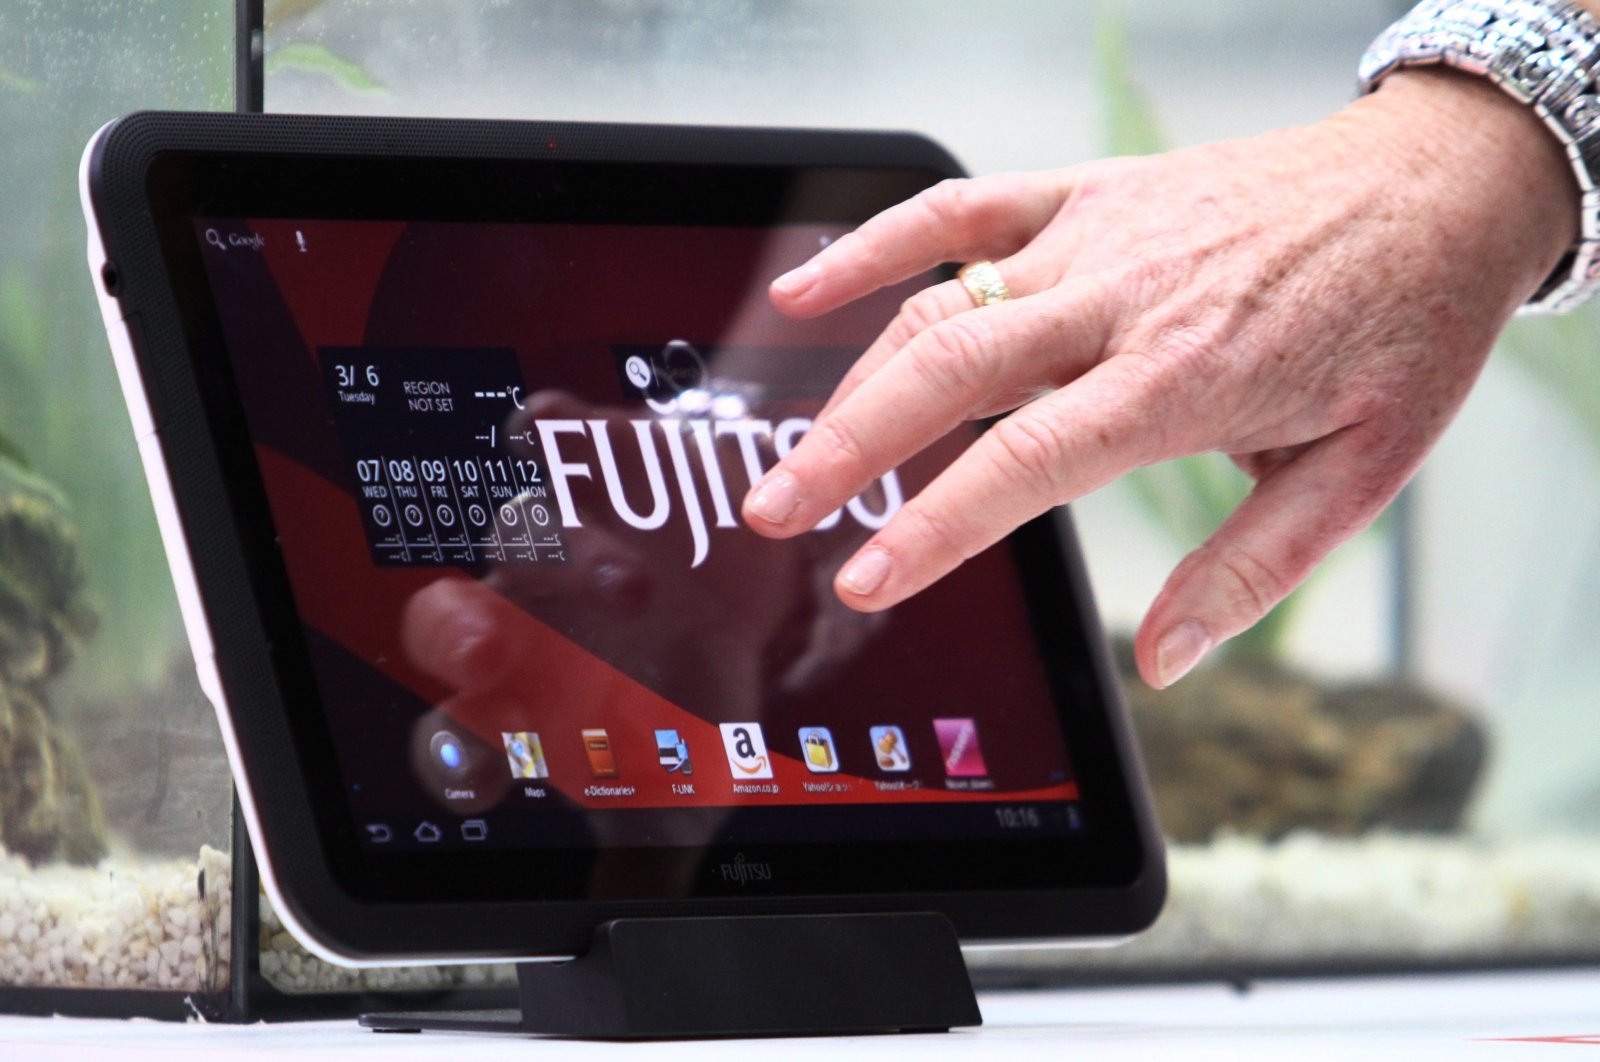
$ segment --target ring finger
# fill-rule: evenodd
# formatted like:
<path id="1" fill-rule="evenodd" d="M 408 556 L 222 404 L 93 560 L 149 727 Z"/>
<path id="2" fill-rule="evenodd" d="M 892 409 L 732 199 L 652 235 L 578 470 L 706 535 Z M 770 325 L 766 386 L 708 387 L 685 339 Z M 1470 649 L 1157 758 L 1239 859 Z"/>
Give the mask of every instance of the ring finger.
<path id="1" fill-rule="evenodd" d="M 952 279 L 924 289 L 904 302 L 897 315 L 844 376 L 818 417 L 823 418 L 921 333 L 958 314 L 978 309 L 970 292 L 961 279 Z M 1018 300 L 1047 289 L 1059 280 L 1061 273 L 1025 250 L 994 264 L 1009 291 L 1011 300 Z"/>

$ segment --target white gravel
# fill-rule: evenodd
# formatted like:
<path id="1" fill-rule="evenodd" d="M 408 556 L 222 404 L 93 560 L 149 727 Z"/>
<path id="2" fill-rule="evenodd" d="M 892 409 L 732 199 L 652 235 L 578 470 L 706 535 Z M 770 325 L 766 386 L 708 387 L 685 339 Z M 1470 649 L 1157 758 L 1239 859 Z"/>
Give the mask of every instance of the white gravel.
<path id="1" fill-rule="evenodd" d="M 263 894 L 262 899 L 260 964 L 262 976 L 276 988 L 287 993 L 338 993 L 360 991 L 431 991 L 443 989 L 514 985 L 516 978 L 514 967 L 508 964 L 489 964 L 364 968 L 355 969 L 332 965 L 306 952 L 289 934 Z"/>
<path id="2" fill-rule="evenodd" d="M 1341 840 L 1303 833 L 1274 844 L 1234 835 L 1203 846 L 1176 846 L 1169 851 L 1171 886 L 1168 907 L 1152 930 L 1128 947 L 1106 950 L 1056 949 L 974 953 L 973 966 L 1066 965 L 1082 970 L 1151 967 L 1174 971 L 1227 964 L 1522 959 L 1600 956 L 1600 838 L 1568 837 L 1494 842 L 1397 835 Z M 226 931 L 231 894 L 228 855 L 205 846 L 196 861 L 149 862 L 109 858 L 96 867 L 32 866 L 0 848 L 0 985 L 212 991 L 226 984 L 232 947 Z M 288 993 L 423 990 L 511 983 L 515 975 L 507 964 L 347 970 L 315 959 L 294 941 L 262 897 L 260 971 L 273 986 Z"/>
<path id="3" fill-rule="evenodd" d="M 1342 839 L 1304 832 L 1272 844 L 1245 836 L 1225 836 L 1207 845 L 1170 847 L 1168 905 L 1152 930 L 1124 947 L 1100 950 L 1050 949 L 974 955 L 973 965 L 1066 965 L 1079 969 L 1147 967 L 1174 971 L 1223 965 L 1292 964 L 1512 960 L 1600 957 L 1600 838 L 1577 836 L 1495 841 L 1393 834 Z"/>
<path id="4" fill-rule="evenodd" d="M 228 855 L 205 846 L 196 861 L 132 862 L 109 858 L 94 868 L 51 865 L 36 868 L 0 848 L 0 986 L 154 989 L 206 992 L 226 984 L 232 948 L 227 929 L 231 894 Z M 205 895 L 201 896 L 201 870 L 205 875 Z"/>

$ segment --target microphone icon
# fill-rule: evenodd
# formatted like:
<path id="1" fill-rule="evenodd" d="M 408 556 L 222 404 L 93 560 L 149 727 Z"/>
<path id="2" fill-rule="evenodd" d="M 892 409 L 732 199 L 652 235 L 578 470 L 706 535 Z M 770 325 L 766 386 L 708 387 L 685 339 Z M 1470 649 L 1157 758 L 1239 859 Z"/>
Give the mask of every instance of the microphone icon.
<path id="1" fill-rule="evenodd" d="M 300 253 L 308 253 L 308 249 L 306 240 L 302 231 L 296 230 L 295 236 Z"/>

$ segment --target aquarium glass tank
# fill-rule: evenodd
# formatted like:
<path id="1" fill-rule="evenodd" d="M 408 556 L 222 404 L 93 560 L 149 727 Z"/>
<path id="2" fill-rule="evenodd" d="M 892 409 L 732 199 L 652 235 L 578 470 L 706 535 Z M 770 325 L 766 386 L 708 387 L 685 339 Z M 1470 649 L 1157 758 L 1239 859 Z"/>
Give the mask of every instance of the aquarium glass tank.
<path id="1" fill-rule="evenodd" d="M 248 1020 L 412 1006 L 419 990 L 444 1006 L 501 1002 L 493 993 L 450 994 L 510 977 L 509 969 L 483 966 L 346 971 L 315 961 L 292 940 L 261 895 L 247 845 L 237 831 L 229 770 L 214 714 L 199 689 L 134 440 L 89 277 L 77 177 L 83 147 L 106 121 L 136 109 L 233 109 L 235 97 L 235 5 L 229 0 L 0 0 L 0 472 L 0 1011 Z"/>
<path id="2" fill-rule="evenodd" d="M 980 977 L 1009 981 L 1175 977 L 1589 961 L 1600 958 L 1600 732 L 1593 695 L 1600 671 L 1600 309 L 1561 319 L 1517 322 L 1461 415 L 1399 508 L 1336 555 L 1266 622 L 1170 692 L 1153 693 L 1129 672 L 1126 686 L 1171 847 L 1171 901 L 1154 930 L 1125 949 L 973 955 Z M 211 710 L 199 692 L 85 264 L 75 173 L 83 144 L 106 119 L 143 107 L 232 108 L 235 6 L 226 0 L 0 1 L 0 392 L 0 1009 L 72 1009 L 63 993 L 177 994 L 202 1013 L 251 986 L 299 1000 L 506 984 L 508 967 L 338 970 L 310 957 L 285 931 L 238 860 L 227 767 Z M 1377 0 L 1315 5 L 1236 0 L 1200 5 L 1020 0 L 985 10 L 951 0 L 470 0 L 267 0 L 264 17 L 265 108 L 276 111 L 912 129 L 939 139 L 976 174 L 1066 165 L 1315 121 L 1351 97 L 1356 57 L 1403 5 Z M 1164 575 L 1217 524 L 1248 484 L 1224 459 L 1200 458 L 1144 470 L 1074 506 L 1103 611 L 1121 655 Z"/>
<path id="3" fill-rule="evenodd" d="M 1127 688 L 1172 849 L 1169 909 L 1149 935 L 1121 950 L 974 957 L 989 976 L 1101 978 L 1539 963 L 1600 958 L 1600 735 L 1593 695 L 1600 672 L 1600 310 L 1516 323 L 1465 410 L 1400 506 L 1332 559 L 1264 624 L 1172 691 L 1155 694 L 1129 673 Z M 1181 5 L 1135 0 L 1074 4 L 1026 0 L 975 10 L 953 0 L 595 0 L 583 3 L 426 0 L 285 0 L 267 5 L 266 109 L 293 111 L 913 129 L 938 138 L 976 174 L 1067 165 L 1110 154 L 1142 153 L 1316 120 L 1352 98 L 1358 55 L 1407 5 L 1386 0 L 1291 5 L 1257 0 Z M 1075 505 L 1102 608 L 1121 651 L 1169 569 L 1212 530 L 1248 486 L 1225 459 L 1209 457 L 1148 469 Z"/>
<path id="4" fill-rule="evenodd" d="M 215 996 L 229 987 L 231 960 L 231 789 L 216 723 L 197 685 L 129 424 L 86 269 L 77 175 L 81 150 L 98 127 L 119 113 L 143 107 L 228 108 L 233 91 L 231 4 L 217 0 L 123 0 L 66 4 L 3 0 L 0 9 L 0 307 L 0 1000 L 16 989 L 145 990 Z"/>

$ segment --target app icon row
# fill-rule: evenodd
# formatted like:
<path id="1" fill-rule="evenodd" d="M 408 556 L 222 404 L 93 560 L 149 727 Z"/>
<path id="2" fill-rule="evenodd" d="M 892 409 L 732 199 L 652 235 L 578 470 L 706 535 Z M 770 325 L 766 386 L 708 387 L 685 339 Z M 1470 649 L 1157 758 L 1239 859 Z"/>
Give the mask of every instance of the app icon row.
<path id="1" fill-rule="evenodd" d="M 758 780 L 774 778 L 773 764 L 762 726 L 754 722 L 720 723 L 719 728 L 730 773 L 735 780 Z M 932 720 L 946 775 L 953 778 L 982 778 L 988 774 L 973 718 L 961 717 Z M 501 733 L 511 775 L 517 779 L 545 779 L 550 773 L 539 733 L 528 731 Z M 870 726 L 867 736 L 876 767 L 884 773 L 910 772 L 913 764 L 905 734 L 899 725 Z M 810 772 L 820 774 L 835 773 L 841 768 L 838 747 L 829 727 L 800 727 L 797 733 L 800 758 Z M 620 772 L 611 737 L 606 728 L 586 728 L 579 732 L 590 772 L 597 779 L 617 778 Z M 667 774 L 693 776 L 695 766 L 687 743 L 677 729 L 657 729 L 653 732 L 658 761 Z"/>

